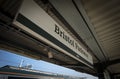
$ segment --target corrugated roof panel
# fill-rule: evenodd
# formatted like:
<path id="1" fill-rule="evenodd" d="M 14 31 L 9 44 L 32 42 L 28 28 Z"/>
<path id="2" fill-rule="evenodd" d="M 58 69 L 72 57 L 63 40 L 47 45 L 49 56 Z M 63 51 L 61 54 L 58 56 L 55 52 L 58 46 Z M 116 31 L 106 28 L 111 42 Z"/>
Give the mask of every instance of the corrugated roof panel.
<path id="1" fill-rule="evenodd" d="M 120 57 L 120 0 L 93 0 L 87 1 L 89 0 L 82 0 L 83 5 L 88 16 L 94 28 L 94 30 L 100 43 L 105 52 L 104 53 L 108 55 L 106 56 L 110 59 L 109 60 L 119 59 Z M 117 68 L 118 69 L 119 69 L 119 65 L 116 65 L 112 66 L 108 69 L 112 68 L 115 69 L 110 71 L 114 73 L 118 72 Z"/>
<path id="2" fill-rule="evenodd" d="M 114 55 L 109 53 L 115 53 L 116 55 L 117 51 L 120 51 L 120 50 L 116 49 L 120 47 L 120 43 L 119 45 L 120 39 L 120 4 L 119 6 L 120 2 L 119 0 L 109 0 L 111 1 L 103 0 L 97 1 L 93 0 L 89 1 L 85 0 L 82 0 L 84 6 L 86 10 L 86 14 L 87 13 L 89 18 L 93 25 L 98 38 L 99 39 L 101 44 L 105 50 L 108 55 L 108 56 L 110 60 L 112 56 L 110 55 Z M 112 49 L 116 51 L 116 54 L 113 50 L 112 52 L 108 49 Z"/>

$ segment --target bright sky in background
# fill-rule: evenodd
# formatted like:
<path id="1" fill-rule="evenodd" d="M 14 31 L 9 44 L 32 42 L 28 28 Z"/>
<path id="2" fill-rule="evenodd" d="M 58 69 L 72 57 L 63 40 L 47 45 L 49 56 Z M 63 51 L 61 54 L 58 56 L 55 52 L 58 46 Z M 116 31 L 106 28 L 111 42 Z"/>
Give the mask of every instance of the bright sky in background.
<path id="1" fill-rule="evenodd" d="M 22 65 L 23 66 L 27 65 L 28 64 L 32 65 L 32 69 L 43 71 L 55 73 L 66 75 L 68 75 L 80 77 L 87 77 L 87 79 L 98 79 L 98 78 L 84 73 L 80 73 L 74 70 L 63 67 L 50 63 L 40 60 L 36 60 L 22 56 L 11 53 L 3 50 L 0 50 L 0 67 L 2 67 L 6 65 L 16 66 L 20 66 L 19 65 L 22 59 L 24 61 Z"/>

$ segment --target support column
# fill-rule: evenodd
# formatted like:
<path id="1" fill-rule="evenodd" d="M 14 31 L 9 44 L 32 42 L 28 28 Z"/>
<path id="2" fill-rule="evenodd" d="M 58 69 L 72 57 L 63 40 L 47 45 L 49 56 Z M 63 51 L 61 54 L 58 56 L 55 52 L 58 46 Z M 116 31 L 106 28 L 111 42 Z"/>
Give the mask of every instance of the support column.
<path id="1" fill-rule="evenodd" d="M 96 70 L 97 68 L 98 78 L 101 79 L 105 79 L 104 74 L 104 67 L 102 63 L 99 63 L 95 64 L 95 66 Z"/>
<path id="2" fill-rule="evenodd" d="M 97 72 L 98 72 L 98 78 L 101 79 L 105 79 L 104 76 L 104 72 L 102 68 L 99 68 Z"/>
<path id="3" fill-rule="evenodd" d="M 113 74 L 110 74 L 110 78 L 113 79 L 115 79 Z"/>

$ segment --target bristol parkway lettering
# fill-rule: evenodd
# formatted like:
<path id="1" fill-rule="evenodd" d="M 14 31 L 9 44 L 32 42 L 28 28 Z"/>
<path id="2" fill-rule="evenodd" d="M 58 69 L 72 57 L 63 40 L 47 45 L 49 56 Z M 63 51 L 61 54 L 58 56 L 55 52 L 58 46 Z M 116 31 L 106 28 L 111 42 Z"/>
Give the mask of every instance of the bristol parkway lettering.
<path id="1" fill-rule="evenodd" d="M 73 40 L 66 34 L 64 34 L 66 33 L 62 30 L 55 24 L 55 28 L 54 32 L 57 34 L 62 38 L 76 49 L 82 54 L 84 54 L 84 56 L 88 57 L 88 54 L 86 53 L 84 53 L 86 52 L 82 50 L 84 49 L 80 47 L 78 43 Z"/>
<path id="2" fill-rule="evenodd" d="M 62 31 L 56 24 L 55 27 L 55 31 L 58 35 L 59 33 L 60 38 L 61 37 L 67 42 L 74 47 L 74 40 L 70 39 L 70 37 L 65 34 L 64 31 Z"/>

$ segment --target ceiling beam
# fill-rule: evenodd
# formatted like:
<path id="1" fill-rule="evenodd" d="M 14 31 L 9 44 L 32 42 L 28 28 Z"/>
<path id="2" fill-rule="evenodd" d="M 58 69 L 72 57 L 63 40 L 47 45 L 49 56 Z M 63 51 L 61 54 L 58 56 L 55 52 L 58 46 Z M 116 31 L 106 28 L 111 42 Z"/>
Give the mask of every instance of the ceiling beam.
<path id="1" fill-rule="evenodd" d="M 95 68 L 99 68 L 99 67 L 103 69 L 103 70 L 112 65 L 114 65 L 120 63 L 120 59 L 114 59 L 116 60 L 107 61 L 107 62 L 95 63 L 94 66 Z"/>
<path id="2" fill-rule="evenodd" d="M 120 59 L 117 59 L 109 61 L 108 62 L 106 66 L 106 68 L 112 65 L 120 63 Z"/>
<path id="3" fill-rule="evenodd" d="M 81 63 L 77 64 L 59 64 L 62 66 L 87 66 Z"/>
<path id="4" fill-rule="evenodd" d="M 120 75 L 120 72 L 116 73 L 111 74 L 115 76 L 116 75 Z"/>

